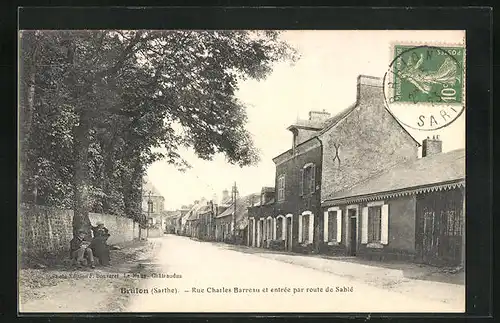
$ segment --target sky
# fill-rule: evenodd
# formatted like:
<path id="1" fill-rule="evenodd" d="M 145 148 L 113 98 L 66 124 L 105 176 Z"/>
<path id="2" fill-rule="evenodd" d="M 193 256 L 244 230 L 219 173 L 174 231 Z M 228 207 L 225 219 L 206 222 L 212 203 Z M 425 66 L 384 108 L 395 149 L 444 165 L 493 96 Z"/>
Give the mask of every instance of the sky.
<path id="1" fill-rule="evenodd" d="M 444 44 L 465 44 L 465 32 L 461 31 L 284 31 L 281 38 L 297 49 L 301 56 L 300 60 L 293 64 L 282 62 L 275 64 L 273 71 L 266 79 L 261 81 L 249 80 L 239 82 L 239 89 L 236 95 L 247 107 L 248 122 L 247 129 L 253 135 L 254 143 L 260 151 L 261 161 L 256 165 L 242 168 L 227 163 L 223 155 L 216 155 L 212 161 L 201 160 L 190 150 L 180 150 L 181 154 L 193 167 L 183 174 L 164 161 L 158 161 L 151 165 L 147 172 L 148 178 L 165 198 L 165 209 L 173 210 L 179 208 L 203 197 L 221 199 L 223 189 L 230 190 L 235 181 L 240 195 L 258 193 L 263 186 L 274 186 L 275 168 L 272 158 L 291 148 L 293 135 L 286 128 L 298 119 L 307 119 L 309 111 L 326 111 L 334 115 L 355 102 L 356 96 L 356 82 L 358 75 L 384 76 L 393 58 L 391 52 L 391 44 L 425 44 L 437 46 Z M 460 117 L 447 127 L 436 131 L 420 131 L 406 128 L 415 139 L 420 142 L 428 136 L 439 135 L 443 142 L 443 152 L 465 147 L 465 112 Z"/>

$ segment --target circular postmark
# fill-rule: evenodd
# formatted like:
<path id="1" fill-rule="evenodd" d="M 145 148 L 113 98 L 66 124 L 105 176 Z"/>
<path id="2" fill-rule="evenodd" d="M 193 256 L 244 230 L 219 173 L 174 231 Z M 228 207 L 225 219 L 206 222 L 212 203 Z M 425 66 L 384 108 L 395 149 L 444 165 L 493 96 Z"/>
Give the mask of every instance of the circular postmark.
<path id="1" fill-rule="evenodd" d="M 385 104 L 389 110 L 400 123 L 417 130 L 428 131 L 436 130 L 447 126 L 454 122 L 463 112 L 465 108 L 465 79 L 464 75 L 465 49 L 459 46 L 449 47 L 394 45 L 394 57 L 383 79 L 383 88 Z"/>

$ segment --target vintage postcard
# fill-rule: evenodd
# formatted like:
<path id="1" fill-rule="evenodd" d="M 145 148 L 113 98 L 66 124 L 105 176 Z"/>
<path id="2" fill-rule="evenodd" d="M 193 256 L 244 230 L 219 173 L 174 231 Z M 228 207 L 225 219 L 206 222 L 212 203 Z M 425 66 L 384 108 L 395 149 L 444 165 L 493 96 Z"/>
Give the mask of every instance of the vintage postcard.
<path id="1" fill-rule="evenodd" d="M 19 153 L 20 165 L 18 229 L 19 244 L 19 313 L 190 312 L 294 313 L 465 312 L 465 91 L 466 51 L 464 30 L 143 30 L 19 30 Z"/>

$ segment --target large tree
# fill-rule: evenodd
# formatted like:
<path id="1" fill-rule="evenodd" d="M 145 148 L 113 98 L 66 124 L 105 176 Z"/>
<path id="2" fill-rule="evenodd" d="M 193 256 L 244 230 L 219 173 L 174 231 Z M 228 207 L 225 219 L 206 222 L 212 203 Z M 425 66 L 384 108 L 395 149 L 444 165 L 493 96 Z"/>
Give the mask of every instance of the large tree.
<path id="1" fill-rule="evenodd" d="M 29 165 L 23 169 L 24 182 L 53 198 L 56 183 L 63 196 L 70 196 L 73 203 L 75 229 L 90 229 L 88 213 L 91 208 L 113 213 L 124 212 L 126 216 L 137 217 L 140 212 L 140 185 L 146 166 L 163 157 L 181 168 L 187 166 L 178 152 L 179 146 L 191 147 L 200 158 L 209 160 L 217 153 L 224 153 L 229 163 L 245 166 L 254 163 L 258 158 L 251 137 L 245 128 L 246 120 L 245 108 L 235 95 L 239 80 L 247 78 L 262 79 L 270 73 L 275 61 L 296 59 L 296 52 L 280 39 L 277 31 L 92 31 L 23 32 L 21 48 L 25 86 L 21 88 L 23 124 L 23 149 L 27 155 L 20 161 Z M 53 154 L 44 153 L 48 146 Z M 163 148 L 161 154 L 154 148 Z M 38 130 L 41 136 L 33 135 Z M 34 175 L 27 170 L 36 170 Z"/>

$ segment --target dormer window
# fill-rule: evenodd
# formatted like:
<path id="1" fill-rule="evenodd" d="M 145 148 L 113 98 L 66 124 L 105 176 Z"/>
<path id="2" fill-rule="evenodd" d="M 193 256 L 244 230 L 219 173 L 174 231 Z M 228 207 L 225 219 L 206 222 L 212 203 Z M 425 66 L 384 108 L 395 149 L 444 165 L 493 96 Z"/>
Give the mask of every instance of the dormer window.
<path id="1" fill-rule="evenodd" d="M 310 194 L 315 192 L 316 180 L 315 182 L 316 169 L 315 164 L 311 163 L 307 163 L 309 164 L 304 165 L 300 172 L 299 187 L 300 185 L 300 196 Z"/>

